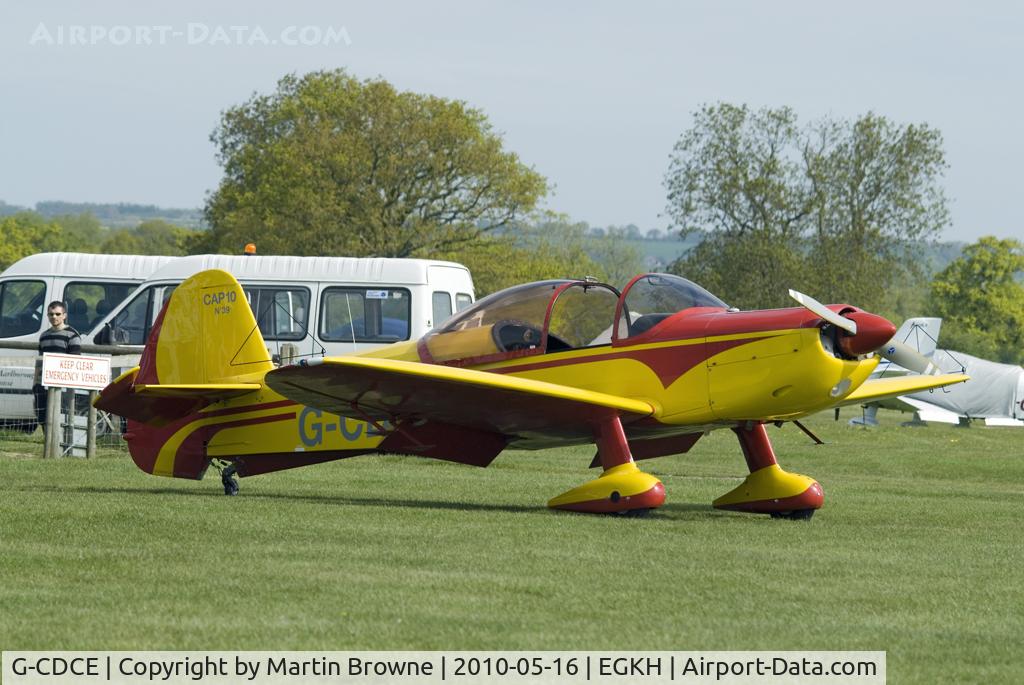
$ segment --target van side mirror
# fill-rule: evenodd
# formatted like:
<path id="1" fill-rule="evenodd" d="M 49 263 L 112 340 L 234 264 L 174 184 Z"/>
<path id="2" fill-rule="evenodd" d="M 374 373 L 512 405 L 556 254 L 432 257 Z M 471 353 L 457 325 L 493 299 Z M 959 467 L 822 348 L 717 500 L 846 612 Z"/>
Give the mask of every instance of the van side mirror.
<path id="1" fill-rule="evenodd" d="M 94 344 L 105 345 L 110 344 L 111 336 L 111 328 L 109 322 L 103 326 L 103 327 L 94 337 Z"/>

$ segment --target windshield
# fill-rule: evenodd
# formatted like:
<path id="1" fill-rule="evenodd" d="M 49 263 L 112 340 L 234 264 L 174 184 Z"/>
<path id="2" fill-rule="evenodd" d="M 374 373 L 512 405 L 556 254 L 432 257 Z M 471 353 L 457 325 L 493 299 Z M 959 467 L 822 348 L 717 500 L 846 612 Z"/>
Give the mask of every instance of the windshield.
<path id="1" fill-rule="evenodd" d="M 728 305 L 698 285 L 684 278 L 670 274 L 646 274 L 635 279 L 629 284 L 623 294 L 623 306 L 622 311 L 630 336 L 638 335 L 648 330 L 673 314 L 693 307 L 710 307 L 728 309 Z"/>
<path id="2" fill-rule="evenodd" d="M 552 280 L 518 286 L 504 290 L 484 298 L 448 319 L 443 325 L 427 334 L 424 339 L 429 360 L 438 363 L 504 356 L 508 353 L 540 352 L 544 324 L 551 299 L 558 289 L 574 281 Z"/>
<path id="3" fill-rule="evenodd" d="M 45 299 L 46 285 L 43 281 L 27 280 L 18 281 L 10 280 L 0 284 L 0 336 L 5 338 L 32 334 L 39 331 L 43 320 L 42 313 Z"/>

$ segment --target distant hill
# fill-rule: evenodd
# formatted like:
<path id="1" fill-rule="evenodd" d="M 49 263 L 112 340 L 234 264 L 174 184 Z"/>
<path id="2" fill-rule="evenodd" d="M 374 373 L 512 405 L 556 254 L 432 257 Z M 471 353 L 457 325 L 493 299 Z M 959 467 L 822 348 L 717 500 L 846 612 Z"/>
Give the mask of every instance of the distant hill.
<path id="1" fill-rule="evenodd" d="M 694 232 L 683 239 L 669 232 L 653 239 L 643 236 L 625 239 L 625 242 L 638 250 L 646 268 L 656 271 L 663 270 L 674 261 L 701 242 L 702 235 Z M 926 274 L 934 274 L 942 270 L 951 262 L 959 257 L 968 243 L 952 241 L 923 245 L 921 257 Z M 596 239 L 592 232 L 591 239 Z"/>
<path id="2" fill-rule="evenodd" d="M 181 226 L 194 229 L 206 228 L 201 210 L 197 208 L 168 208 L 149 205 L 126 203 L 76 203 L 60 201 L 45 201 L 37 203 L 34 208 L 12 205 L 0 200 L 0 216 L 5 216 L 25 211 L 33 211 L 46 218 L 51 219 L 59 216 L 91 214 L 104 226 L 111 228 L 132 228 L 147 220 L 159 219 Z"/>
<path id="3" fill-rule="evenodd" d="M 15 205 L 10 205 L 0 199 L 0 217 L 12 215 L 24 211 L 29 211 L 28 208 Z"/>
<path id="4" fill-rule="evenodd" d="M 202 211 L 197 208 L 166 208 L 153 205 L 144 205 L 128 203 L 75 203 L 59 201 L 44 201 L 36 204 L 35 211 L 41 215 L 48 218 L 65 215 L 91 214 L 97 218 L 102 225 L 114 228 L 131 228 L 147 220 L 160 219 L 177 225 L 195 229 L 205 227 Z"/>
<path id="5" fill-rule="evenodd" d="M 625 238 L 624 243 L 637 249 L 645 268 L 652 271 L 663 271 L 673 262 L 699 242 L 699 237 L 689 236 L 684 240 L 675 235 L 653 239 L 644 237 L 634 238 Z M 602 238 L 590 236 L 590 240 L 599 240 Z"/>

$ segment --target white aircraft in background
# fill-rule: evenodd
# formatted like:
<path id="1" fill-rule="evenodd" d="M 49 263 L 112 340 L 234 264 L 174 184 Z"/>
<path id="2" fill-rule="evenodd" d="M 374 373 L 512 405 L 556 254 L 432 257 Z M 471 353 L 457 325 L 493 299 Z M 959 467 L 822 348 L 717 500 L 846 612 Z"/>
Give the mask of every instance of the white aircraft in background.
<path id="1" fill-rule="evenodd" d="M 849 420 L 852 425 L 878 425 L 877 412 L 879 407 L 914 412 L 914 420 L 904 425 L 920 425 L 927 422 L 936 422 L 965 425 L 972 421 L 983 419 L 988 426 L 1024 427 L 1024 367 L 994 362 L 956 351 L 937 349 L 937 342 L 941 325 L 941 318 L 918 317 L 906 320 L 891 341 L 892 345 L 904 345 L 918 352 L 928 360 L 928 365 L 923 368 L 910 357 L 901 365 L 891 362 L 882 362 L 871 377 L 876 378 L 898 377 L 910 373 L 934 374 L 965 371 L 971 377 L 971 381 L 955 386 L 912 394 L 864 405 L 863 416 Z"/>

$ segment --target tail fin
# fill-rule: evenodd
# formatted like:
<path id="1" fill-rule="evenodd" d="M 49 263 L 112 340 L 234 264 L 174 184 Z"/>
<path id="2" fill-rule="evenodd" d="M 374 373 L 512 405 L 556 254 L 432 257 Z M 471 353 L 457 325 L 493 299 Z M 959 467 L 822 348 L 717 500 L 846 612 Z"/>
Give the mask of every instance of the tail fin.
<path id="1" fill-rule="evenodd" d="M 893 338 L 895 340 L 910 346 L 926 357 L 931 358 L 935 351 L 941 326 L 942 319 L 931 317 L 916 317 L 906 319 L 899 328 Z"/>
<path id="2" fill-rule="evenodd" d="M 97 408 L 152 426 L 161 426 L 195 412 L 213 402 L 259 390 L 262 386 L 262 376 L 273 367 L 254 317 L 240 286 L 231 274 L 221 270 L 208 270 L 197 274 L 183 282 L 174 292 L 157 319 L 141 358 L 139 368 L 124 374 L 104 389 L 95 403 Z"/>
<path id="3" fill-rule="evenodd" d="M 235 278 L 226 271 L 214 269 L 201 272 L 184 281 L 174 292 L 153 329 L 142 357 L 136 383 L 148 386 L 182 386 L 232 384 L 259 377 L 274 367 L 243 290 Z"/>

